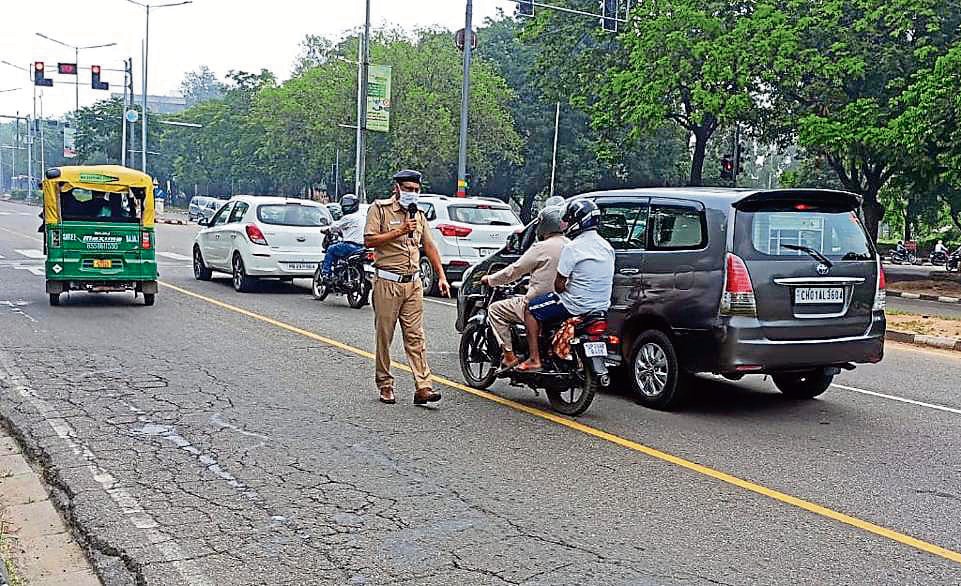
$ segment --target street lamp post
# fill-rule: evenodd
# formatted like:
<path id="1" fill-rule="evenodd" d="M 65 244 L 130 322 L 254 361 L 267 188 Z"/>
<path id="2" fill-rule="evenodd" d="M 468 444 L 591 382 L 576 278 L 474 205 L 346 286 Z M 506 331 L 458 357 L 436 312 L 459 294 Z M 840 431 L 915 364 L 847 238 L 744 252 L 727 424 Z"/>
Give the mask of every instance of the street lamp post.
<path id="1" fill-rule="evenodd" d="M 355 177 L 355 193 L 361 201 L 368 201 L 365 187 L 366 161 L 367 104 L 368 82 L 368 74 L 370 57 L 369 42 L 371 17 L 370 0 L 366 0 L 366 14 L 364 31 L 359 43 L 357 109 L 358 107 L 357 125 Z"/>
<path id="2" fill-rule="evenodd" d="M 470 70 L 472 58 L 473 35 L 472 26 L 472 0 L 467 0 L 464 35 L 464 48 L 462 94 L 458 159 L 458 171 L 456 193 L 457 197 L 466 197 L 468 188 L 466 176 L 467 156 L 468 113 L 470 97 Z"/>
<path id="3" fill-rule="evenodd" d="M 191 4 L 193 0 L 185 0 L 178 2 L 174 2 L 154 5 L 136 0 L 126 0 L 129 2 L 145 9 L 145 36 L 143 48 L 142 112 L 141 131 L 142 172 L 147 173 L 147 105 L 148 83 L 149 39 L 150 17 L 151 8 L 156 9 Z"/>
<path id="4" fill-rule="evenodd" d="M 33 131 L 31 119 L 28 115 L 27 120 L 27 152 L 28 164 L 27 168 L 28 180 L 28 190 L 33 190 L 33 170 L 32 166 L 33 162 L 32 152 L 33 148 Z M 28 73 L 28 76 L 33 73 L 29 67 L 22 67 L 5 60 L 0 60 L 1 63 Z M 36 85 L 33 85 L 33 119 L 36 119 Z M 19 124 L 19 111 L 18 113 L 18 126 Z"/>
<path id="5" fill-rule="evenodd" d="M 75 58 L 74 63 L 77 68 L 75 79 L 75 111 L 79 111 L 79 51 L 84 50 L 116 46 L 115 42 L 104 44 L 81 46 L 72 45 L 56 39 L 42 33 L 37 32 L 36 35 L 40 37 L 65 47 L 74 49 L 75 53 Z"/>

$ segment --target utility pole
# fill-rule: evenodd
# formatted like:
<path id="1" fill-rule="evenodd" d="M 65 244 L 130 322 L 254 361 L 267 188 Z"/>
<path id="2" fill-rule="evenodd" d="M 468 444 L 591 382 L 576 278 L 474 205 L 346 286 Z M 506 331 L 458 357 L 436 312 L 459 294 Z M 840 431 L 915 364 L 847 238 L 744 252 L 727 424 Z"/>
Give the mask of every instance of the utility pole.
<path id="1" fill-rule="evenodd" d="M 124 73 L 123 104 L 121 116 L 122 120 L 122 138 L 121 165 L 126 167 L 127 163 L 127 138 L 128 124 L 127 120 L 128 102 L 128 90 L 132 85 L 131 78 L 132 74 L 131 67 L 132 63 L 125 59 L 124 62 Z"/>
<path id="2" fill-rule="evenodd" d="M 370 0 L 366 0 L 366 10 L 364 31 L 359 43 L 358 74 L 358 89 L 357 106 L 358 110 L 357 123 L 355 181 L 355 193 L 361 201 L 368 201 L 365 185 L 366 165 L 367 100 L 369 60 L 370 56 L 369 45 L 371 18 Z"/>
<path id="3" fill-rule="evenodd" d="M 147 19 L 146 20 L 147 24 L 146 29 L 146 38 L 142 48 L 143 63 L 142 82 L 142 86 L 141 139 L 141 169 L 143 173 L 147 173 L 147 72 L 148 68 L 147 59 L 147 46 L 149 43 L 149 20 L 150 8 L 149 4 L 146 8 Z"/>
<path id="4" fill-rule="evenodd" d="M 554 196 L 555 190 L 556 164 L 557 158 L 558 138 L 559 130 L 560 102 L 558 101 L 556 105 L 555 126 L 553 145 L 552 164 L 551 171 L 550 192 L 550 196 Z"/>
<path id="5" fill-rule="evenodd" d="M 734 155 L 733 162 L 733 187 L 737 186 L 738 175 L 741 163 L 740 158 L 741 158 L 740 145 L 740 128 L 739 123 L 735 122 L 733 151 Z"/>
<path id="6" fill-rule="evenodd" d="M 473 36 L 472 25 L 472 10 L 473 0 L 466 0 L 466 8 L 464 38 L 464 53 L 461 110 L 458 161 L 458 169 L 456 193 L 457 197 L 466 197 L 468 188 L 466 179 L 467 155 L 468 114 L 470 99 L 470 69 L 472 57 Z"/>

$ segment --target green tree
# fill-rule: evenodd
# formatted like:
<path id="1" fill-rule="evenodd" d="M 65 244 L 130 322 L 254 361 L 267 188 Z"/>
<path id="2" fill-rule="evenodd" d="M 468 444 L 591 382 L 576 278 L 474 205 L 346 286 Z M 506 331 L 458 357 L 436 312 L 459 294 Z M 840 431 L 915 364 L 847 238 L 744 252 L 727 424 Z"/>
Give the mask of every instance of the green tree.
<path id="1" fill-rule="evenodd" d="M 222 97 L 226 90 L 226 86 L 219 80 L 214 72 L 208 66 L 204 65 L 197 70 L 186 74 L 180 86 L 182 94 L 188 107 L 190 107 L 205 101 Z"/>
<path id="2" fill-rule="evenodd" d="M 877 195 L 893 177 L 910 169 L 899 133 L 906 107 L 902 98 L 918 74 L 929 69 L 958 40 L 961 15 L 954 0 L 827 0 L 820 2 L 792 0 L 781 4 L 790 24 L 781 40 L 790 50 L 789 56 L 772 60 L 764 70 L 771 90 L 768 129 L 790 139 L 796 137 L 802 147 L 826 161 L 846 189 L 864 197 L 863 211 L 869 233 L 876 239 L 884 208 Z"/>

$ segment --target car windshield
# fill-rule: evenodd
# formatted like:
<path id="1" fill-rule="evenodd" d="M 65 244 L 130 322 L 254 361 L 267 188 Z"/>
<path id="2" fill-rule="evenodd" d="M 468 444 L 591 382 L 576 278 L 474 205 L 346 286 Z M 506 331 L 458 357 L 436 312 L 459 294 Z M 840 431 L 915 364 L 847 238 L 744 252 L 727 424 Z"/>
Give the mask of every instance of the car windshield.
<path id="1" fill-rule="evenodd" d="M 318 227 L 330 225 L 330 221 L 327 215 L 321 207 L 304 205 L 293 203 L 286 204 L 268 204 L 259 206 L 257 210 L 257 216 L 260 221 L 266 224 L 305 227 Z"/>
<path id="2" fill-rule="evenodd" d="M 507 226 L 519 225 L 520 221 L 510 208 L 489 206 L 485 205 L 457 205 L 448 208 L 450 219 L 459 222 L 476 225 Z"/>
<path id="3" fill-rule="evenodd" d="M 756 258 L 796 258 L 800 256 L 823 256 L 833 260 L 870 260 L 874 258 L 868 237 L 857 216 L 853 211 L 831 212 L 789 211 L 738 212 L 738 231 L 743 234 L 749 231 L 750 239 L 738 238 L 751 244 L 746 256 Z"/>

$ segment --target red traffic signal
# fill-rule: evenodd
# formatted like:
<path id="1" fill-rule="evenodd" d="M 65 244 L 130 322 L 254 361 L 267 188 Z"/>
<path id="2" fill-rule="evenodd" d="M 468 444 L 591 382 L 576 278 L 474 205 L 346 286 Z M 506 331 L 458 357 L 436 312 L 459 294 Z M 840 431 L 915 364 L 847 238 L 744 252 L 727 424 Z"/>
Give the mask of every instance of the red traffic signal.
<path id="1" fill-rule="evenodd" d="M 77 63 L 58 63 L 58 73 L 62 75 L 77 75 Z"/>
<path id="2" fill-rule="evenodd" d="M 44 62 L 38 61 L 34 63 L 34 83 L 36 86 L 51 87 L 53 84 L 53 80 L 45 77 L 45 66 Z"/>
<path id="3" fill-rule="evenodd" d="M 92 89 L 99 90 L 109 90 L 109 83 L 101 81 L 101 67 L 98 65 L 91 65 L 91 85 Z"/>
<path id="4" fill-rule="evenodd" d="M 720 175 L 721 179 L 734 179 L 734 164 L 732 160 L 726 156 L 721 160 L 721 173 Z"/>

